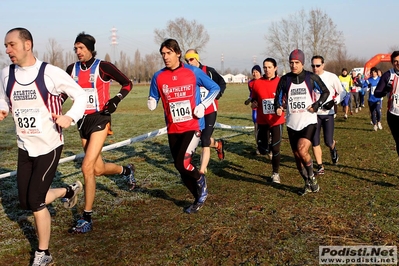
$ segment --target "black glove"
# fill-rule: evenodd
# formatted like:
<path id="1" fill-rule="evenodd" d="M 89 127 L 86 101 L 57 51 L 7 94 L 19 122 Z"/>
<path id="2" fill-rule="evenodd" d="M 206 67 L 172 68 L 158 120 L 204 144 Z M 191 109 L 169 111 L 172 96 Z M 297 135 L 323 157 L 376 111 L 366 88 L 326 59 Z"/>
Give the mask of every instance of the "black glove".
<path id="1" fill-rule="evenodd" d="M 102 113 L 108 115 L 114 113 L 118 105 L 121 100 L 120 97 L 116 96 L 115 96 L 106 103 L 103 109 Z"/>

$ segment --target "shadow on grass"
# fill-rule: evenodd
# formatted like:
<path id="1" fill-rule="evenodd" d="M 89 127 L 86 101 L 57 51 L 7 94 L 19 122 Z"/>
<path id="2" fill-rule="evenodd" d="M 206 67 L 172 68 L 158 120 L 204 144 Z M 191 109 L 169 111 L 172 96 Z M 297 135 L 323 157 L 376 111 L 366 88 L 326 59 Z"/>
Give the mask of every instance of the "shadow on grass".
<path id="1" fill-rule="evenodd" d="M 22 233 L 28 241 L 30 245 L 31 249 L 32 261 L 35 251 L 38 247 L 38 238 L 37 238 L 35 225 L 30 221 L 29 217 L 33 216 L 32 211 L 28 210 L 24 210 L 20 208 L 18 194 L 18 189 L 17 187 L 16 176 L 8 178 L 0 179 L 0 194 L 1 202 L 3 210 L 7 217 L 11 222 L 17 223 Z M 51 217 L 56 216 L 56 211 L 50 203 L 47 207 L 50 213 Z M 53 182 L 60 184 L 60 173 L 57 171 Z M 68 185 L 64 184 L 56 187 L 65 187 Z"/>

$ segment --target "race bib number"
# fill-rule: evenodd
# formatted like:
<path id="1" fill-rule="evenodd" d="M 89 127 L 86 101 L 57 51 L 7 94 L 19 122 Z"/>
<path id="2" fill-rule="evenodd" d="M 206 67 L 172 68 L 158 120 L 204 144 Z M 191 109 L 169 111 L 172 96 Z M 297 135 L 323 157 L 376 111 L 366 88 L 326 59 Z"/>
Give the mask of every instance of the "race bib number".
<path id="1" fill-rule="evenodd" d="M 192 119 L 192 112 L 191 105 L 189 100 L 185 100 L 185 101 L 174 102 L 169 104 L 171 116 L 172 116 L 173 123 L 178 123 L 188 121 Z"/>
<path id="2" fill-rule="evenodd" d="M 395 108 L 399 108 L 399 94 L 393 94 L 392 97 L 392 104 Z"/>
<path id="3" fill-rule="evenodd" d="M 14 113 L 14 118 L 16 122 L 16 126 L 17 134 L 22 135 L 26 135 L 41 134 L 42 132 L 42 123 L 41 118 L 40 111 L 37 107 L 32 109 L 28 108 L 26 109 L 17 109 Z"/>
<path id="4" fill-rule="evenodd" d="M 290 101 L 289 102 L 289 109 L 290 113 L 301 113 L 306 111 L 306 98 L 304 97 L 291 97 Z"/>
<path id="5" fill-rule="evenodd" d="M 262 100 L 263 114 L 272 114 L 276 113 L 274 111 L 274 99 L 264 99 Z"/>
<path id="6" fill-rule="evenodd" d="M 87 96 L 86 110 L 96 110 L 97 105 L 98 101 L 97 97 L 96 88 L 84 88 L 85 91 Z"/>
<path id="7" fill-rule="evenodd" d="M 203 101 L 206 97 L 208 95 L 209 91 L 203 87 L 200 87 L 200 93 L 201 101 Z"/>
<path id="8" fill-rule="evenodd" d="M 374 92 L 376 88 L 376 86 L 372 86 L 371 89 L 371 95 L 374 95 Z"/>

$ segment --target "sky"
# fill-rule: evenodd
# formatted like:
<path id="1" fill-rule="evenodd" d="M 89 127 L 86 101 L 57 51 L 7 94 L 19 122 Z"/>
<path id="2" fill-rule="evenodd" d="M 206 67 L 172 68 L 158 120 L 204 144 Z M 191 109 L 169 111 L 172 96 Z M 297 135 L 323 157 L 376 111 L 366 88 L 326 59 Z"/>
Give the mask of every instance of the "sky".
<path id="1" fill-rule="evenodd" d="M 122 51 L 133 60 L 136 50 L 142 55 L 158 52 L 160 44 L 154 42 L 154 29 L 166 29 L 167 22 L 182 17 L 189 21 L 196 20 L 197 24 L 202 24 L 210 36 L 210 40 L 200 55 L 201 63 L 222 70 L 222 54 L 224 61 L 223 68 L 242 71 L 251 69 L 254 63 L 260 64 L 267 55 L 265 37 L 271 24 L 288 18 L 301 10 L 319 9 L 327 14 L 337 26 L 337 29 L 343 33 L 348 55 L 354 57 L 366 60 L 379 53 L 391 53 L 390 48 L 399 45 L 398 23 L 399 1 L 343 0 L 325 1 L 303 0 L 299 1 L 271 0 L 248 1 L 234 0 L 193 1 L 169 0 L 147 0 L 143 1 L 121 0 L 87 0 L 83 1 L 25 0 L 14 1 L 0 0 L 0 35 L 4 36 L 9 29 L 16 27 L 25 27 L 32 33 L 34 41 L 34 50 L 39 53 L 39 58 L 48 51 L 50 38 L 56 40 L 64 51 L 72 51 L 75 38 L 82 30 L 96 38 L 97 58 L 103 59 L 107 53 L 112 57 L 117 56 Z M 117 45 L 111 45 L 111 29 L 116 27 Z M 5 49 L 1 51 L 5 60 Z"/>

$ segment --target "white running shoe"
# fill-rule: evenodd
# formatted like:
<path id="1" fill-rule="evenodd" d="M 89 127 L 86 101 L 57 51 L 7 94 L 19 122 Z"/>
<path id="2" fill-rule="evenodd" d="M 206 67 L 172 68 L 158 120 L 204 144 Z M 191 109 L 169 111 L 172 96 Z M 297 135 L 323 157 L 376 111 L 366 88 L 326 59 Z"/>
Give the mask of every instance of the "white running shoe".
<path id="1" fill-rule="evenodd" d="M 378 129 L 382 130 L 382 127 L 381 122 L 378 122 L 377 127 L 378 125 Z"/>
<path id="2" fill-rule="evenodd" d="M 63 198 L 60 200 L 64 203 L 64 207 L 69 209 L 75 206 L 78 200 L 77 195 L 82 191 L 83 187 L 82 183 L 80 181 L 76 181 L 76 182 L 68 186 L 75 192 L 71 198 Z"/>
<path id="3" fill-rule="evenodd" d="M 278 173 L 273 173 L 273 175 L 271 177 L 272 182 L 275 183 L 280 183 L 280 177 Z"/>
<path id="4" fill-rule="evenodd" d="M 32 266 L 46 266 L 51 264 L 53 260 L 51 255 L 46 255 L 44 251 L 42 252 L 35 251 L 35 255 L 34 260 Z"/>

